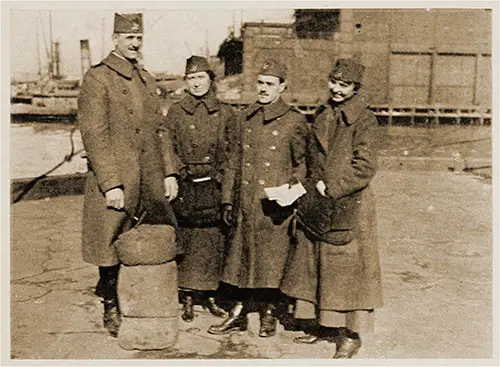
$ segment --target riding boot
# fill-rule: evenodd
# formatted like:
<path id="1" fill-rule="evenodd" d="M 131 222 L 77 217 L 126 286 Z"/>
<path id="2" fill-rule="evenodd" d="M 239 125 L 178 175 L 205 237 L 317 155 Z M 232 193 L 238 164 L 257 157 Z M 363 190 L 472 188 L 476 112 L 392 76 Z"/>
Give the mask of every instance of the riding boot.
<path id="1" fill-rule="evenodd" d="M 119 308 L 117 292 L 117 281 L 119 268 L 119 264 L 115 266 L 107 267 L 99 267 L 100 280 L 103 285 L 103 299 L 102 303 L 104 304 L 103 324 L 112 336 L 116 337 L 121 323 L 121 314 Z"/>

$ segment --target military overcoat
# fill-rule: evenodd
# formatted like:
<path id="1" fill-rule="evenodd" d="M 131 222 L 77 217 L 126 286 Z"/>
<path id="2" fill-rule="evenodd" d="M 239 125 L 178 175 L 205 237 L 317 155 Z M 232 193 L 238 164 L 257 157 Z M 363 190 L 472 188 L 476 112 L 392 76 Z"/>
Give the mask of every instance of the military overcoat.
<path id="1" fill-rule="evenodd" d="M 111 245 L 118 235 L 130 228 L 131 224 L 124 212 L 107 208 L 104 193 L 112 188 L 122 187 L 124 191 L 126 209 L 133 214 L 138 208 L 140 198 L 155 201 L 165 200 L 164 177 L 178 172 L 180 164 L 172 149 L 169 136 L 160 136 L 158 130 L 161 119 L 161 112 L 155 80 L 152 75 L 141 67 L 135 68 L 132 63 L 112 52 L 109 56 L 86 73 L 78 99 L 78 117 L 83 143 L 89 163 L 89 168 L 85 190 L 82 243 L 84 261 L 100 266 L 111 266 L 118 263 L 116 252 Z M 165 210 L 169 210 L 167 203 Z"/>
<path id="2" fill-rule="evenodd" d="M 327 238 L 330 243 L 315 240 L 304 229 L 291 253 L 281 288 L 283 292 L 293 297 L 317 303 L 322 310 L 339 310 L 370 309 L 382 306 L 381 274 L 378 250 L 375 202 L 370 187 L 370 183 L 376 173 L 378 149 L 377 119 L 358 95 L 341 105 L 327 104 L 321 107 L 312 127 L 313 137 L 310 141 L 309 152 L 310 171 L 308 179 L 314 181 L 323 180 L 326 185 L 327 198 L 334 203 L 341 201 L 345 204 L 337 208 L 333 216 L 336 220 L 331 223 L 331 236 Z M 349 240 L 343 241 L 348 231 L 353 231 L 355 236 L 349 236 Z M 349 202 L 354 197 L 354 203 Z"/>
<path id="3" fill-rule="evenodd" d="M 189 206 L 198 208 L 212 218 L 213 210 L 220 217 L 220 186 L 223 166 L 226 159 L 229 145 L 235 138 L 235 125 L 233 109 L 228 105 L 220 102 L 212 89 L 202 98 L 197 98 L 189 94 L 180 101 L 172 105 L 161 128 L 162 134 L 165 130 L 172 138 L 174 150 L 182 161 L 184 168 L 181 174 L 181 184 L 178 198 L 174 202 L 174 208 L 182 207 L 185 202 L 183 190 L 189 185 L 196 191 L 196 203 Z M 220 280 L 224 256 L 224 236 L 220 227 L 220 221 L 208 222 L 198 222 L 199 216 L 191 218 L 178 217 L 179 225 L 179 241 L 183 249 L 184 255 L 179 264 L 179 287 L 197 290 L 216 290 Z M 209 178 L 211 180 L 197 183 L 192 180 Z"/>
<path id="4" fill-rule="evenodd" d="M 303 179 L 306 172 L 306 164 L 305 160 L 306 144 L 309 129 L 305 118 L 299 113 L 291 109 L 281 99 L 269 105 L 253 104 L 239 114 L 239 135 L 236 146 L 230 159 L 223 187 L 223 202 L 234 202 L 235 229 L 228 249 L 223 276 L 224 282 L 244 288 L 279 288 L 290 246 L 290 238 L 289 234 L 292 211 L 291 207 L 281 207 L 274 201 L 267 201 L 264 188 L 277 186 Z M 230 181 L 235 175 L 237 180 Z"/>

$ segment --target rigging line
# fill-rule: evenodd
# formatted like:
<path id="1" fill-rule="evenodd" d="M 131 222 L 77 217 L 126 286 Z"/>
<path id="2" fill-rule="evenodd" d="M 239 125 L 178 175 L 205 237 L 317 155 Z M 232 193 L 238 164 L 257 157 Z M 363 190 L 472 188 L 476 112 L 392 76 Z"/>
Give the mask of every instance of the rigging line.
<path id="1" fill-rule="evenodd" d="M 76 151 L 74 149 L 75 145 L 74 144 L 73 135 L 77 129 L 75 126 L 71 131 L 69 136 L 71 149 L 69 153 L 64 156 L 63 160 L 56 165 L 52 168 L 43 174 L 38 176 L 26 184 L 16 195 L 12 202 L 14 204 L 20 201 L 35 185 L 39 181 L 60 167 L 65 163 L 71 161 L 74 156 L 79 154 L 84 150 L 83 148 Z"/>
<path id="2" fill-rule="evenodd" d="M 39 12 L 39 16 L 41 27 L 42 34 L 44 43 L 45 51 L 47 59 L 50 59 L 50 54 L 48 48 L 47 41 L 46 37 L 45 32 L 43 21 L 43 18 L 40 13 L 42 12 L 40 10 Z"/>
<path id="3" fill-rule="evenodd" d="M 462 144 L 476 142 L 487 140 L 491 140 L 491 137 L 487 137 L 485 138 L 477 139 L 465 140 L 448 143 L 442 144 L 431 145 L 430 147 L 434 148 L 435 147 L 440 147 L 452 145 Z"/>

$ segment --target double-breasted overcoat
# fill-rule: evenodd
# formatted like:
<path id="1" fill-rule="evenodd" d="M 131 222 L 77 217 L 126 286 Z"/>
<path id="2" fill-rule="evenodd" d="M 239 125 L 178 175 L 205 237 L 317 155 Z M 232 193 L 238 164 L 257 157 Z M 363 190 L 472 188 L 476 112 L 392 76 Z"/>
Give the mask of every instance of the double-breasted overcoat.
<path id="1" fill-rule="evenodd" d="M 219 101 L 212 89 L 200 99 L 188 94 L 180 101 L 172 105 L 169 110 L 161 131 L 166 130 L 172 139 L 174 150 L 180 158 L 184 166 L 181 176 L 184 184 L 180 185 L 179 197 L 175 200 L 175 208 L 185 203 L 183 190 L 190 185 L 191 189 L 196 191 L 196 197 L 190 198 L 197 203 L 189 203 L 190 208 L 194 210 L 198 207 L 202 217 L 204 211 L 209 218 L 202 222 L 198 222 L 198 218 L 178 217 L 179 223 L 179 239 L 184 255 L 178 266 L 180 287 L 197 290 L 216 290 L 220 280 L 224 256 L 224 235 L 221 230 L 219 221 L 210 219 L 215 215 L 220 216 L 220 180 L 224 162 L 227 157 L 228 146 L 234 138 L 234 112 L 230 106 Z M 197 183 L 196 180 L 204 180 L 210 178 L 210 180 Z M 182 212 L 189 212 L 188 208 Z"/>
<path id="2" fill-rule="evenodd" d="M 311 143 L 308 150 L 310 166 L 307 182 L 314 183 L 305 185 L 308 190 L 315 190 L 315 183 L 321 179 L 325 183 L 327 199 L 332 205 L 332 210 L 327 216 L 331 221 L 327 223 L 329 230 L 321 240 L 311 236 L 304 228 L 299 233 L 298 243 L 294 246 L 281 287 L 282 291 L 290 296 L 316 303 L 321 310 L 340 310 L 373 309 L 382 305 L 381 279 L 377 237 L 375 202 L 369 185 L 376 172 L 378 149 L 378 134 L 376 117 L 367 107 L 360 96 L 356 95 L 341 105 L 329 103 L 321 107 L 313 125 Z M 326 206 L 318 205 L 318 210 Z"/>
<path id="3" fill-rule="evenodd" d="M 86 72 L 78 100 L 78 118 L 84 147 L 88 158 L 89 166 L 85 189 L 82 243 L 84 261 L 100 266 L 112 266 L 119 262 L 114 248 L 112 244 L 119 234 L 130 228 L 131 222 L 123 211 L 107 208 L 104 192 L 116 187 L 124 189 L 125 209 L 133 215 L 138 209 L 140 200 L 164 201 L 167 220 L 173 224 L 175 219 L 165 198 L 164 176 L 178 173 L 180 162 L 173 152 L 168 134 L 161 137 L 158 131 L 162 116 L 154 77 L 145 70 L 112 52 L 106 59 Z"/>
<path id="4" fill-rule="evenodd" d="M 266 199 L 264 188 L 277 186 L 301 180 L 305 177 L 306 169 L 305 155 L 306 151 L 306 142 L 309 128 L 305 119 L 301 114 L 293 110 L 281 99 L 271 104 L 265 105 L 254 103 L 239 114 L 239 136 L 230 156 L 223 185 L 223 202 L 234 203 L 235 228 L 229 244 L 222 281 L 243 288 L 279 288 L 290 246 L 290 226 L 292 211 L 291 207 L 280 207 L 276 202 Z"/>

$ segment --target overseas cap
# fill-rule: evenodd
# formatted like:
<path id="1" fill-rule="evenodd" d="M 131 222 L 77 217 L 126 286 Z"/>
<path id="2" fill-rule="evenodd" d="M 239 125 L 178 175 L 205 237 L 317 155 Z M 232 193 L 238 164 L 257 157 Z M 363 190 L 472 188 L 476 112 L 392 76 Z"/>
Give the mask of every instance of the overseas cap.
<path id="1" fill-rule="evenodd" d="M 363 77 L 365 67 L 362 64 L 358 63 L 352 59 L 338 59 L 330 75 L 330 79 L 337 79 L 348 82 L 353 82 L 361 84 Z"/>
<path id="2" fill-rule="evenodd" d="M 203 57 L 193 55 L 187 59 L 186 64 L 185 75 L 193 73 L 202 72 L 204 71 L 209 73 L 213 73 L 211 69 L 207 59 Z"/>
<path id="3" fill-rule="evenodd" d="M 114 28 L 113 33 L 143 33 L 143 26 L 142 13 L 121 14 L 115 13 L 114 22 Z"/>
<path id="4" fill-rule="evenodd" d="M 281 80 L 285 80 L 286 78 L 286 66 L 273 59 L 267 59 L 269 60 L 265 60 L 259 72 L 259 75 L 268 75 L 277 77 L 281 79 Z"/>

